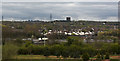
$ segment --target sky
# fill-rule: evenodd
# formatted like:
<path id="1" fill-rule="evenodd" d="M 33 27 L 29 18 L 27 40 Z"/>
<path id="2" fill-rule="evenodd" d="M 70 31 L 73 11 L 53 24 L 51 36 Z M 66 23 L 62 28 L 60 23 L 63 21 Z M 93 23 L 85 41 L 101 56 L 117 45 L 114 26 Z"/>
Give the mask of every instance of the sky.
<path id="1" fill-rule="evenodd" d="M 73 18 L 71 19 L 77 20 L 79 19 L 96 21 L 117 21 L 118 13 L 118 3 L 116 2 L 3 2 L 2 5 L 2 12 L 5 20 L 25 20 L 32 19 L 45 20 L 49 20 L 50 18 L 50 14 L 52 14 L 52 18 L 55 19 L 65 19 L 66 16 L 70 16 Z M 104 0 L 107 1 L 109 0 Z"/>
<path id="2" fill-rule="evenodd" d="M 7 2 L 118 2 L 120 0 L 2 0 L 0 1 Z"/>

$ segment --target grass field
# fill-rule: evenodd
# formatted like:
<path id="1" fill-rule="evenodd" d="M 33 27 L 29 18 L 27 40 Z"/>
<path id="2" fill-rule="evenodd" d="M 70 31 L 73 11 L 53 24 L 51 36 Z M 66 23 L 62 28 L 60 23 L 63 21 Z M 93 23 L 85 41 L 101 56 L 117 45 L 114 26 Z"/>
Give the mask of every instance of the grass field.
<path id="1" fill-rule="evenodd" d="M 50 56 L 46 57 L 42 55 L 19 55 L 12 58 L 15 59 L 60 59 L 56 57 L 58 56 Z M 120 59 L 120 56 L 118 55 L 113 55 L 109 57 L 112 59 Z M 96 57 L 91 57 L 91 59 L 94 59 Z M 72 58 L 66 58 L 69 59 L 74 59 Z M 62 56 L 61 59 L 63 59 Z"/>
<path id="2" fill-rule="evenodd" d="M 10 60 L 1 60 L 4 61 L 83 61 L 79 59 L 12 59 Z"/>
<path id="3" fill-rule="evenodd" d="M 4 61 L 82 61 L 82 59 L 79 59 L 67 58 L 66 59 L 61 57 L 62 58 L 57 58 L 56 56 L 52 56 L 46 57 L 42 55 L 20 55 L 13 57 L 13 59 L 5 60 L 1 60 Z M 111 56 L 111 60 L 109 61 L 120 61 L 120 56 Z M 93 59 L 95 58 L 90 58 Z"/>
<path id="4" fill-rule="evenodd" d="M 120 61 L 120 59 L 111 59 L 111 61 Z"/>
<path id="5" fill-rule="evenodd" d="M 42 55 L 19 55 L 12 58 L 15 59 L 60 59 L 55 56 L 52 56 L 46 57 Z"/>
<path id="6" fill-rule="evenodd" d="M 77 59 L 10 59 L 12 60 L 8 59 L 10 60 L 1 60 L 4 61 L 81 61 L 83 60 Z M 109 61 L 120 61 L 119 59 L 112 59 Z"/>

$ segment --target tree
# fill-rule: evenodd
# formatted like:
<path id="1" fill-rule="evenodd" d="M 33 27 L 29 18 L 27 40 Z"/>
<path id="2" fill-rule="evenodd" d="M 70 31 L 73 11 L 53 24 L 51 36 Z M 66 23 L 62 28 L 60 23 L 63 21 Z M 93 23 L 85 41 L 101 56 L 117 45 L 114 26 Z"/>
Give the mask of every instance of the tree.
<path id="1" fill-rule="evenodd" d="M 28 47 L 33 43 L 30 41 L 25 41 L 25 43 L 24 47 Z"/>
<path id="2" fill-rule="evenodd" d="M 61 55 L 65 58 L 69 57 L 69 48 L 65 46 L 64 45 L 62 52 L 62 54 Z"/>
<path id="3" fill-rule="evenodd" d="M 101 59 L 103 60 L 104 59 L 104 55 L 102 53 L 101 55 Z"/>
<path id="4" fill-rule="evenodd" d="M 34 47 L 34 46 L 35 45 L 31 44 L 26 48 L 28 49 L 28 53 L 30 54 L 34 54 L 32 52 Z"/>
<path id="5" fill-rule="evenodd" d="M 96 59 L 97 61 L 101 61 L 102 59 L 100 53 L 98 53 Z"/>
<path id="6" fill-rule="evenodd" d="M 105 58 L 106 59 L 110 59 L 109 54 L 110 53 L 106 53 Z"/>
<path id="7" fill-rule="evenodd" d="M 7 44 L 3 45 L 3 49 L 2 52 L 3 50 L 2 55 L 2 59 L 10 59 L 17 55 L 18 48 L 19 47 L 11 43 L 5 43 Z"/>
<path id="8" fill-rule="evenodd" d="M 92 47 L 89 45 L 87 46 L 82 48 L 83 53 L 82 51 L 83 54 L 87 52 L 88 53 L 90 57 L 92 57 L 96 55 L 96 49 Z"/>
<path id="9" fill-rule="evenodd" d="M 74 41 L 78 41 L 80 39 L 77 37 L 68 37 L 67 40 L 68 41 L 67 44 L 69 47 Z"/>
<path id="10" fill-rule="evenodd" d="M 83 61 L 88 61 L 89 59 L 89 54 L 88 53 L 84 53 L 82 57 Z"/>
<path id="11" fill-rule="evenodd" d="M 52 54 L 58 57 L 62 54 L 63 47 L 60 45 L 55 45 L 51 47 L 51 50 Z"/>
<path id="12" fill-rule="evenodd" d="M 29 53 L 27 48 L 26 47 L 23 47 L 19 48 L 19 49 L 17 53 L 21 55 L 25 55 Z"/>
<path id="13" fill-rule="evenodd" d="M 44 48 L 43 52 L 44 50 L 43 55 L 47 57 L 50 55 L 50 49 L 48 47 L 44 47 Z"/>
<path id="14" fill-rule="evenodd" d="M 66 39 L 68 40 L 67 45 L 70 46 L 74 40 L 75 39 L 70 38 Z"/>
<path id="15" fill-rule="evenodd" d="M 43 55 L 44 51 L 43 48 L 44 50 L 44 46 L 34 45 L 32 52 L 34 55 Z"/>
<path id="16" fill-rule="evenodd" d="M 71 45 L 69 49 L 70 53 L 69 52 L 70 56 L 70 57 L 75 58 L 80 58 L 80 54 L 81 50 L 79 46 L 75 45 Z"/>
<path id="17" fill-rule="evenodd" d="M 10 41 L 18 46 L 22 46 L 24 42 L 24 41 L 18 38 L 12 42 L 13 41 Z"/>

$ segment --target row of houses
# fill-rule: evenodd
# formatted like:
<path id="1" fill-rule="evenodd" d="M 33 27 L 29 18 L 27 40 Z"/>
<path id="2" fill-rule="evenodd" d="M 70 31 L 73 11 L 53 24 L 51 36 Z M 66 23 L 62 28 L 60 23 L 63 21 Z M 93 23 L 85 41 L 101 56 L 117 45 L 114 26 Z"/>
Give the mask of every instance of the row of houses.
<path id="1" fill-rule="evenodd" d="M 75 36 L 79 35 L 77 36 L 82 35 L 93 35 L 95 33 L 90 31 L 86 32 L 81 32 L 83 31 L 79 32 L 80 31 L 76 32 L 64 32 L 60 31 L 54 32 L 50 31 L 46 33 L 43 34 L 45 35 L 56 33 L 59 34 L 72 35 L 77 35 Z M 42 34 L 44 33 L 40 33 Z"/>
<path id="2" fill-rule="evenodd" d="M 99 42 L 104 42 L 111 43 L 115 41 L 113 40 L 98 40 L 90 39 L 88 40 L 84 39 L 83 42 L 88 43 Z"/>
<path id="3" fill-rule="evenodd" d="M 87 32 L 69 32 L 71 33 L 66 32 L 63 34 L 68 35 L 91 35 L 95 33 L 93 32 L 89 32 L 91 31 Z"/>
<path id="4" fill-rule="evenodd" d="M 46 37 L 42 38 L 34 39 L 31 38 L 23 39 L 22 40 L 26 41 L 27 40 L 31 41 L 35 44 L 44 44 L 46 40 L 47 42 L 48 38 L 44 38 Z"/>

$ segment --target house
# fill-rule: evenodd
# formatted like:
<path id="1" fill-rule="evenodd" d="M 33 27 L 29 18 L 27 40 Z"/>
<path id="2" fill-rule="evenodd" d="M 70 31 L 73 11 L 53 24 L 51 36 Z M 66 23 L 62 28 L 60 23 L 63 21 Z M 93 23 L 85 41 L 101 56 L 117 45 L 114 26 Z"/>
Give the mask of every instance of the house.
<path id="1" fill-rule="evenodd" d="M 39 39 L 34 39 L 32 40 L 34 44 L 43 44 L 45 43 L 43 42 L 48 40 L 48 38 L 37 38 Z"/>

